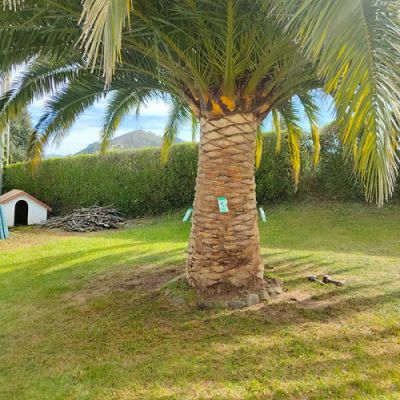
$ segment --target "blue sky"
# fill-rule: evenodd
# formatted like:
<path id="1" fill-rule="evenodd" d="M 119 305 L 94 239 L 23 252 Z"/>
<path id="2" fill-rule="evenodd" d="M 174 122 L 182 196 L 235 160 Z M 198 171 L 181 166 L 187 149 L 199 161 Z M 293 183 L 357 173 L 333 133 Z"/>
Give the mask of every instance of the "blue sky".
<path id="1" fill-rule="evenodd" d="M 89 109 L 79 118 L 70 130 L 70 134 L 65 138 L 59 146 L 50 145 L 46 150 L 46 154 L 50 154 L 67 155 L 76 153 L 91 143 L 99 140 L 99 133 L 101 130 L 104 110 L 107 102 L 104 100 L 99 102 Z M 153 101 L 141 109 L 141 115 L 137 118 L 133 113 L 127 116 L 117 131 L 116 136 L 135 130 L 140 129 L 154 132 L 156 134 L 161 136 L 166 123 L 169 106 L 167 102 L 159 101 Z M 331 103 L 329 99 L 321 98 L 319 100 L 320 109 L 319 124 L 322 126 L 332 120 Z M 35 124 L 43 111 L 43 107 L 44 101 L 37 101 L 28 108 Z M 191 140 L 191 130 L 189 125 L 182 128 L 179 133 L 179 137 L 184 140 Z M 305 129 L 308 129 L 308 124 L 305 118 L 302 118 L 302 124 Z M 269 120 L 264 123 L 265 129 L 270 129 L 271 124 Z"/>

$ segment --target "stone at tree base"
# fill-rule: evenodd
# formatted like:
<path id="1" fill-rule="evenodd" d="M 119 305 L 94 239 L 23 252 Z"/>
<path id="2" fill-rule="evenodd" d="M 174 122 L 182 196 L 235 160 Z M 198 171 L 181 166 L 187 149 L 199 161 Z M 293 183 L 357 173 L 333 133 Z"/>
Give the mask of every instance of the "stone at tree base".
<path id="1" fill-rule="evenodd" d="M 200 310 L 210 310 L 214 308 L 214 304 L 212 302 L 208 301 L 202 301 L 197 304 L 197 308 Z"/>
<path id="2" fill-rule="evenodd" d="M 231 309 L 240 309 L 245 307 L 246 306 L 246 302 L 239 300 L 231 300 L 233 301 L 228 301 L 227 304 Z"/>
<path id="3" fill-rule="evenodd" d="M 270 296 L 267 290 L 268 289 L 262 289 L 260 293 L 260 298 L 262 301 L 266 301 L 270 299 Z"/>
<path id="4" fill-rule="evenodd" d="M 249 293 L 246 297 L 246 302 L 247 306 L 250 306 L 255 305 L 260 303 L 260 298 L 258 294 L 253 293 Z"/>
<path id="5" fill-rule="evenodd" d="M 274 286 L 283 287 L 283 281 L 280 280 L 276 278 L 270 278 L 266 279 L 266 281 L 267 282 L 269 286 Z"/>
<path id="6" fill-rule="evenodd" d="M 264 286 L 264 290 L 268 291 L 269 296 L 276 296 L 283 293 L 283 282 L 278 279 L 274 278 L 266 278 L 265 281 Z"/>
<path id="7" fill-rule="evenodd" d="M 283 292 L 283 288 L 280 286 L 276 286 L 275 289 L 277 295 L 282 294 Z"/>

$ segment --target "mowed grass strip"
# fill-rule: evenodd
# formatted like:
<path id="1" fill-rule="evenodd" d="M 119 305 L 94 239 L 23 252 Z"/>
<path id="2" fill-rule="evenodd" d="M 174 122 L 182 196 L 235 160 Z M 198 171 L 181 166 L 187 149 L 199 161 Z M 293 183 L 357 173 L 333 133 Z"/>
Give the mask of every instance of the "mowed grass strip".
<path id="1" fill-rule="evenodd" d="M 262 251 L 266 266 L 266 275 L 283 279 L 290 290 L 286 300 L 273 303 L 260 309 L 235 312 L 224 310 L 202 311 L 175 303 L 158 289 L 173 277 L 183 272 L 190 224 L 181 224 L 181 215 L 152 219 L 120 231 L 82 235 L 54 233 L 35 228 L 14 230 L 10 241 L 0 243 L 0 399 L 254 399 L 399 399 L 400 392 L 400 205 L 392 205 L 380 210 L 370 206 L 331 204 L 293 204 L 266 208 L 269 222 L 261 225 Z M 324 286 L 307 282 L 307 275 L 324 273 L 347 281 L 344 287 Z"/>

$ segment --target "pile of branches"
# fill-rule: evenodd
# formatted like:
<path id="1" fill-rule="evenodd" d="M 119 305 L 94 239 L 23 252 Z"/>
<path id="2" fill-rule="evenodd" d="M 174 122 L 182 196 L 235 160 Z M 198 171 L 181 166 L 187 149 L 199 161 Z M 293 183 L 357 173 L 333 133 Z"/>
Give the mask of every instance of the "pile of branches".
<path id="1" fill-rule="evenodd" d="M 50 229 L 55 229 L 59 228 L 71 232 L 90 232 L 108 229 L 117 229 L 119 225 L 125 221 L 125 219 L 119 211 L 111 206 L 107 206 L 103 207 L 94 205 L 90 207 L 73 210 L 73 212 L 67 215 L 50 218 L 44 225 L 45 228 Z"/>

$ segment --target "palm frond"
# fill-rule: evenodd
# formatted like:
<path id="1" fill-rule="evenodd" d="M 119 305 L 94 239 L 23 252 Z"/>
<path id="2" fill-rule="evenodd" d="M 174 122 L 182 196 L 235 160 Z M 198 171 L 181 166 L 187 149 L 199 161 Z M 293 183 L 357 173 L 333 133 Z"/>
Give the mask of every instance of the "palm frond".
<path id="1" fill-rule="evenodd" d="M 116 63 L 120 59 L 122 39 L 122 32 L 132 7 L 131 0 L 83 0 L 83 10 L 81 19 L 83 32 L 81 38 L 85 52 L 85 54 L 94 67 L 101 50 L 101 56 L 106 82 L 110 82 L 114 72 Z"/>
<path id="2" fill-rule="evenodd" d="M 9 10 L 17 10 L 18 7 L 22 4 L 24 0 L 3 0 L 3 3 L 5 9 L 7 6 Z"/>
<path id="3" fill-rule="evenodd" d="M 299 93 L 298 96 L 303 107 L 306 115 L 309 121 L 311 133 L 311 137 L 313 142 L 313 165 L 315 169 L 318 164 L 320 157 L 320 133 L 318 123 L 318 106 L 314 98 L 313 93 L 308 92 L 306 93 Z"/>
<path id="4" fill-rule="evenodd" d="M 355 0 L 350 2 L 346 0 L 304 0 L 300 2 L 296 0 L 281 0 L 276 2 L 272 12 L 279 17 L 283 27 L 300 45 L 305 55 L 315 63 L 320 77 L 324 82 L 325 89 L 335 100 L 338 122 L 347 159 L 354 162 L 355 171 L 364 183 L 368 201 L 376 200 L 379 206 L 393 194 L 398 169 L 396 153 L 399 143 L 398 135 L 400 116 L 400 75 L 399 64 L 400 22 L 398 14 L 399 4 L 398 0 Z M 358 147 L 357 155 L 353 157 L 354 146 Z"/>
<path id="5" fill-rule="evenodd" d="M 257 129 L 256 138 L 256 145 L 255 160 L 255 164 L 257 170 L 259 168 L 261 164 L 263 148 L 264 140 L 264 135 L 261 129 L 261 127 L 260 125 Z"/>
<path id="6" fill-rule="evenodd" d="M 191 116 L 190 111 L 185 104 L 177 99 L 172 99 L 171 109 L 170 110 L 167 124 L 164 133 L 163 137 L 163 141 L 161 151 L 161 161 L 164 165 L 168 161 L 170 150 L 172 145 L 175 141 L 177 137 L 179 128 L 187 121 L 190 120 Z"/>
<path id="7" fill-rule="evenodd" d="M 23 64 L 36 57 L 68 57 L 74 54 L 78 57 L 80 52 L 74 47 L 80 34 L 77 22 L 80 14 L 80 2 L 75 0 L 68 0 L 61 2 L 53 0 L 24 0 L 16 10 L 8 7 L 0 11 L 0 70 L 8 69 L 12 66 Z"/>
<path id="8" fill-rule="evenodd" d="M 282 129 L 279 112 L 274 108 L 272 111 L 272 115 L 274 130 L 275 128 L 276 138 L 276 142 L 275 151 L 278 155 L 280 153 L 282 144 Z"/>
<path id="9" fill-rule="evenodd" d="M 289 100 L 286 104 L 279 108 L 279 112 L 283 119 L 286 127 L 287 133 L 287 138 L 289 153 L 291 164 L 292 174 L 295 191 L 297 191 L 299 181 L 301 166 L 301 143 L 302 131 L 299 125 L 299 121 L 298 112 L 294 105 L 293 100 Z"/>
<path id="10" fill-rule="evenodd" d="M 223 93 L 226 96 L 230 97 L 234 95 L 235 91 L 235 83 L 234 60 L 234 35 L 235 13 L 235 4 L 234 0 L 227 0 L 226 3 L 227 10 L 226 17 L 227 15 L 226 28 L 226 44 L 225 67 Z"/>
<path id="11" fill-rule="evenodd" d="M 64 86 L 69 80 L 74 79 L 84 72 L 79 63 L 63 59 L 57 60 L 44 58 L 32 61 L 27 65 L 22 73 L 18 74 L 11 84 L 10 90 L 4 93 L 0 98 L 0 129 L 6 125 L 7 121 L 16 117 L 20 110 L 31 104 L 35 99 L 39 99 L 51 94 L 55 93 L 57 89 Z"/>
<path id="12" fill-rule="evenodd" d="M 59 144 L 66 134 L 68 130 L 76 120 L 78 116 L 100 99 L 105 95 L 104 88 L 104 81 L 91 74 L 76 79 L 61 89 L 46 102 L 45 107 L 45 112 L 39 120 L 35 128 L 34 140 L 31 141 L 30 153 L 28 154 L 31 159 L 39 156 L 43 151 L 44 146 L 51 142 Z"/>
<path id="13" fill-rule="evenodd" d="M 313 143 L 314 148 L 313 151 L 313 164 L 314 168 L 316 168 L 319 162 L 320 158 L 320 152 L 321 148 L 320 141 L 320 131 L 318 125 L 312 123 L 311 128 L 311 132 Z"/>
<path id="14" fill-rule="evenodd" d="M 199 121 L 196 115 L 192 112 L 191 113 L 191 123 L 192 143 L 195 143 L 198 132 L 199 125 Z"/>
<path id="15" fill-rule="evenodd" d="M 28 149 L 27 148 L 28 162 L 30 163 L 31 171 L 35 171 L 43 157 L 44 153 L 45 143 L 46 145 L 46 139 L 45 135 L 41 135 L 38 131 L 34 130 L 31 134 L 29 138 Z"/>

